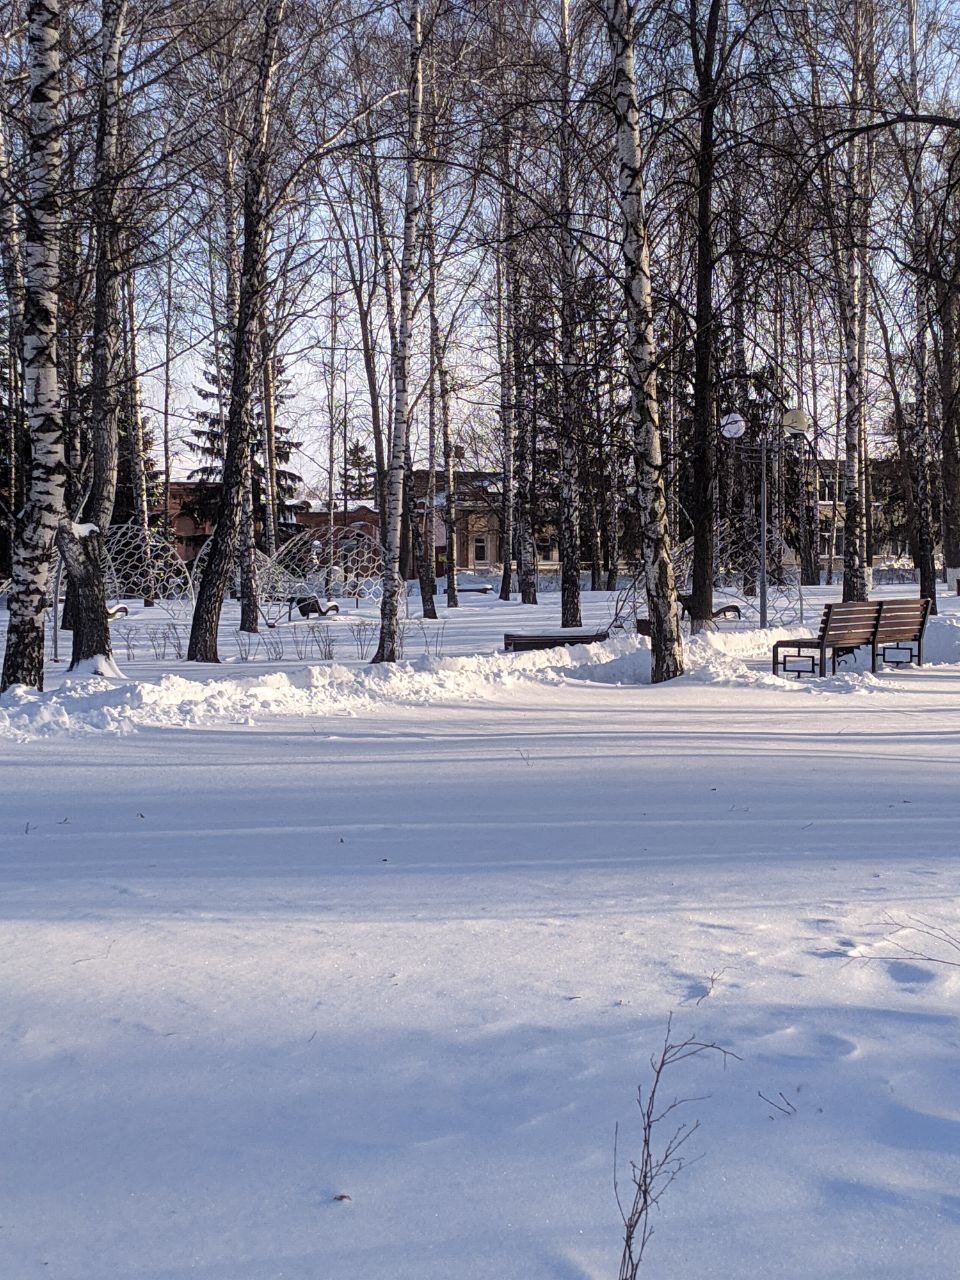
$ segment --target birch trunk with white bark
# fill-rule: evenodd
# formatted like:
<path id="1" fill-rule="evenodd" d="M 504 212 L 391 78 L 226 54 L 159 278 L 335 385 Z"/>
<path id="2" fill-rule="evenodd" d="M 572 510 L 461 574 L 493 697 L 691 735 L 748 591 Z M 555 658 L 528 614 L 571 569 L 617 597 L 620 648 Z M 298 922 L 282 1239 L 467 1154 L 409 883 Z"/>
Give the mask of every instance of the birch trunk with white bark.
<path id="1" fill-rule="evenodd" d="M 643 190 L 643 172 L 633 46 L 634 32 L 629 0 L 606 0 L 606 18 L 613 65 L 612 104 L 617 137 L 618 185 L 623 221 L 622 251 L 627 321 L 627 349 L 631 424 L 635 458 L 641 546 L 651 638 L 653 683 L 665 681 L 683 674 L 683 654 L 664 488 L 656 373 L 656 350 L 653 322 L 649 245 Z"/>
<path id="2" fill-rule="evenodd" d="M 7 330 L 6 359 L 7 397 L 3 444 L 0 454 L 6 462 L 5 484 L 2 493 L 4 504 L 0 514 L 8 529 L 8 549 L 11 556 L 16 532 L 16 513 L 23 503 L 21 461 L 25 454 L 23 386 L 23 323 L 24 289 L 22 231 L 19 209 L 13 194 L 12 179 L 4 125 L 0 122 L 0 262 L 7 308 Z M 0 576 L 6 577 L 9 571 L 8 565 L 0 561 Z"/>
<path id="3" fill-rule="evenodd" d="M 65 498 L 65 467 L 57 361 L 60 214 L 61 210 L 60 167 L 61 128 L 60 113 L 61 94 L 59 40 L 61 17 L 60 0 L 30 0 L 28 7 L 28 105 L 27 128 L 28 175 L 24 217 L 24 367 L 25 413 L 32 454 L 26 502 L 14 542 L 8 625 L 0 692 L 16 683 L 39 689 L 43 688 L 44 614 L 52 553 Z"/>
<path id="4" fill-rule="evenodd" d="M 559 465 L 560 479 L 558 533 L 561 579 L 561 626 L 574 628 L 582 626 L 580 591 L 580 520 L 577 409 L 578 364 L 576 343 L 577 313 L 576 290 L 577 259 L 573 220 L 572 173 L 573 152 L 577 144 L 573 116 L 569 0 L 560 0 L 560 69 L 559 194 L 561 387 Z"/>
<path id="5" fill-rule="evenodd" d="M 403 585 L 400 573 L 400 558 L 404 477 L 408 433 L 409 379 L 414 304 L 416 259 L 422 200 L 420 176 L 423 94 L 421 10 L 418 0 L 412 0 L 408 11 L 409 63 L 407 98 L 406 168 L 403 233 L 399 278 L 396 337 L 392 345 L 393 394 L 391 439 L 386 491 L 386 534 L 380 635 L 373 663 L 397 661 L 400 601 Z"/>

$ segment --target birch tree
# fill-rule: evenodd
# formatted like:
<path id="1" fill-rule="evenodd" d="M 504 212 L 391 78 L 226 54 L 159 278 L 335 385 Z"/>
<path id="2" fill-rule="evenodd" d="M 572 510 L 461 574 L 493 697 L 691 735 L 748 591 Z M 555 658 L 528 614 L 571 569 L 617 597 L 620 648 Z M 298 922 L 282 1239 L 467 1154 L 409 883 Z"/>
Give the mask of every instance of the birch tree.
<path id="1" fill-rule="evenodd" d="M 580 598 L 580 495 L 576 420 L 578 383 L 576 289 L 577 264 L 572 185 L 573 151 L 577 143 L 573 116 L 572 49 L 569 0 L 560 0 L 559 53 L 558 210 L 560 290 L 560 327 L 561 395 L 559 455 L 559 540 L 561 567 L 561 626 L 574 628 L 582 625 Z"/>
<path id="2" fill-rule="evenodd" d="M 61 226 L 60 37 L 61 0 L 29 0 L 27 11 L 29 49 L 27 134 L 28 168 L 24 218 L 24 405 L 31 455 L 26 505 L 19 520 L 14 545 L 8 628 L 0 691 L 16 684 L 43 689 L 44 613 L 54 541 L 64 513 L 65 471 L 57 358 L 59 262 L 59 238 Z"/>
<path id="3" fill-rule="evenodd" d="M 607 0 L 605 13 L 612 60 L 612 111 L 617 140 L 618 184 L 622 216 L 622 263 L 627 325 L 627 367 L 630 390 L 629 429 L 634 448 L 642 559 L 651 632 L 652 679 L 655 684 L 683 674 L 682 644 L 666 507 L 657 389 L 657 354 L 654 333 L 649 243 L 643 189 L 643 171 L 634 58 L 635 17 L 629 0 Z"/>
<path id="4" fill-rule="evenodd" d="M 422 201 L 420 156 L 423 108 L 423 49 L 421 8 L 418 0 L 411 0 L 406 21 L 409 44 L 409 65 L 407 85 L 406 140 L 404 214 L 398 288 L 397 329 L 391 357 L 393 381 L 392 430 L 386 490 L 384 567 L 380 634 L 373 662 L 392 662 L 397 660 L 400 600 L 403 590 L 400 563 L 405 461 L 407 452 L 410 366 L 416 280 L 417 252 Z"/>
<path id="5" fill-rule="evenodd" d="M 21 458 L 24 452 L 23 387 L 23 339 L 24 271 L 20 212 L 13 191 L 13 173 L 11 168 L 5 121 L 0 120 L 0 263 L 7 306 L 7 323 L 5 368 L 6 396 L 1 463 L 5 463 L 5 483 L 0 518 L 7 530 L 7 546 L 11 555 L 16 534 L 16 514 L 22 503 Z M 6 574 L 10 569 L 0 566 L 0 574 Z M 7 87 L 0 77 L 0 91 Z"/>

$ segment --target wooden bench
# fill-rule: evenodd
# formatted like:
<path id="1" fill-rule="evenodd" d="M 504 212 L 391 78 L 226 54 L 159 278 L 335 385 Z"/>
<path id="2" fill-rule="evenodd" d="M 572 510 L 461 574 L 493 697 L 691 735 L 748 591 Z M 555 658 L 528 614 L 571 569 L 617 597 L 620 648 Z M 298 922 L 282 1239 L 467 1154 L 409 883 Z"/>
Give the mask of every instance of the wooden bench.
<path id="1" fill-rule="evenodd" d="M 884 601 L 832 603 L 825 607 L 817 636 L 777 641 L 773 647 L 772 666 L 774 675 L 814 675 L 825 676 L 829 653 L 832 673 L 836 674 L 838 658 L 852 654 L 859 648 L 869 646 L 871 651 L 871 671 L 877 672 L 878 658 L 896 664 L 915 660 L 922 665 L 923 635 L 931 605 L 928 599 L 897 599 Z M 792 663 L 807 663 L 806 668 L 786 665 Z M 905 653 L 906 657 L 893 657 L 897 653 Z"/>
<path id="2" fill-rule="evenodd" d="M 468 593 L 487 594 L 492 592 L 493 588 L 492 584 L 474 585 L 460 585 L 458 582 L 457 589 L 458 594 Z M 445 594 L 446 589 L 440 587 L 439 582 L 434 590 L 436 595 Z"/>
<path id="3" fill-rule="evenodd" d="M 881 601 L 881 611 L 876 640 L 876 646 L 880 658 L 885 664 L 902 665 L 915 661 L 918 666 L 923 666 L 923 641 L 925 629 L 933 604 L 929 599 L 906 598 Z"/>
<path id="4" fill-rule="evenodd" d="M 517 652 L 537 650 L 573 645 L 598 643 L 609 639 L 609 631 L 591 632 L 574 632 L 533 634 L 529 633 L 508 633 L 504 635 L 504 650 L 510 652 Z"/>

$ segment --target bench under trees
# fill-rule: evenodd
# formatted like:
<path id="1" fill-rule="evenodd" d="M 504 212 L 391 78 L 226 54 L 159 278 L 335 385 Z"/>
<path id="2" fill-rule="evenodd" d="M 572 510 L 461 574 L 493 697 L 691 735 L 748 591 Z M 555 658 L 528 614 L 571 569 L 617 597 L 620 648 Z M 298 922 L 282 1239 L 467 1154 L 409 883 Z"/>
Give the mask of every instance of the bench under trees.
<path id="1" fill-rule="evenodd" d="M 713 610 L 711 614 L 712 620 L 735 618 L 742 621 L 742 612 L 740 606 L 734 603 L 727 603 Z M 691 619 L 693 615 L 693 594 L 678 594 L 677 598 L 681 611 L 681 615 Z"/>
<path id="2" fill-rule="evenodd" d="M 913 662 L 922 665 L 924 632 L 931 608 L 931 600 L 907 598 L 879 601 L 832 603 L 825 607 L 817 635 L 778 641 L 773 645 L 772 666 L 774 674 L 800 678 L 804 675 L 826 676 L 828 660 L 832 674 L 836 674 L 838 660 L 854 654 L 858 649 L 869 647 L 871 655 L 871 670 L 876 673 L 880 660 L 893 666 Z"/>
<path id="3" fill-rule="evenodd" d="M 292 620 L 293 610 L 297 609 L 303 619 L 314 615 L 324 617 L 330 614 L 340 614 L 339 606 L 335 601 L 323 600 L 315 594 L 301 595 L 289 597 L 287 601 L 288 607 L 288 621 Z"/>
<path id="4" fill-rule="evenodd" d="M 599 643 L 609 639 L 609 632 L 605 630 L 593 632 L 576 631 L 545 633 L 508 633 L 504 635 L 504 650 L 510 652 L 519 652 L 546 649 L 574 645 Z"/>

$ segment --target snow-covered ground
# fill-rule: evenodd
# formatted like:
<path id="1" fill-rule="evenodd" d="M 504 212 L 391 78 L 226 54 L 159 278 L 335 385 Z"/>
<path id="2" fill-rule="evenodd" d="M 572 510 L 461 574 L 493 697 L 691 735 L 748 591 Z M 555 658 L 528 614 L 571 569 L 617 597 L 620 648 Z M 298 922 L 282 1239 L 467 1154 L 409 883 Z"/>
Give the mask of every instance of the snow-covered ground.
<path id="1" fill-rule="evenodd" d="M 289 628 L 282 660 L 263 651 L 241 662 L 229 619 L 221 668 L 195 668 L 158 649 L 167 618 L 134 612 L 117 657 L 130 680 L 67 681 L 52 667 L 46 694 L 0 700 L 0 1276 L 22 1280 L 604 1280 L 617 1274 L 621 1236 L 613 1185 L 614 1126 L 618 1123 L 622 1187 L 637 1149 L 636 1096 L 672 1011 L 674 1034 L 718 1042 L 739 1059 L 693 1058 L 668 1082 L 666 1095 L 695 1098 L 679 1117 L 701 1122 L 688 1147 L 694 1160 L 665 1195 L 643 1273 L 655 1280 L 948 1280 L 960 1272 L 960 975 L 960 951 L 896 924 L 927 923 L 960 933 L 960 601 L 946 599 L 929 632 L 929 667 L 791 684 L 769 676 L 770 635 L 729 631 L 689 646 L 687 677 L 653 689 L 642 641 L 527 655 L 498 654 L 503 631 L 556 625 L 556 595 L 535 610 L 469 595 L 439 641 L 408 624 L 406 665 L 372 670 L 357 659 L 354 614 L 330 621 L 334 659 L 301 663 Z M 610 618 L 610 598 L 585 596 L 587 626 Z"/>

